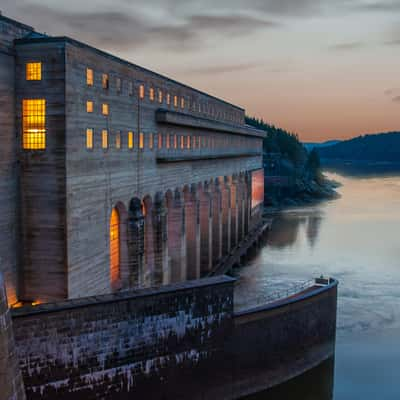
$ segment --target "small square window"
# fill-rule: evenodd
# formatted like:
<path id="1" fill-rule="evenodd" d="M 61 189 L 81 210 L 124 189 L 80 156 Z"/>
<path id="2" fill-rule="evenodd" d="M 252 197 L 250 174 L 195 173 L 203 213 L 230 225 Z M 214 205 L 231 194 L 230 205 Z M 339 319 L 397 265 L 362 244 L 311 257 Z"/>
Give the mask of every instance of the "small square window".
<path id="1" fill-rule="evenodd" d="M 86 148 L 89 149 L 93 149 L 93 129 L 87 129 L 86 132 Z"/>
<path id="2" fill-rule="evenodd" d="M 103 103 L 102 106 L 102 114 L 106 116 L 110 115 L 109 114 L 109 107 L 107 103 Z"/>
<path id="3" fill-rule="evenodd" d="M 93 111 L 94 106 L 93 105 L 93 101 L 87 101 L 86 104 L 86 108 L 88 113 L 92 113 Z"/>
<path id="4" fill-rule="evenodd" d="M 87 86 L 93 86 L 94 82 L 94 73 L 93 69 L 87 68 L 86 71 L 86 80 Z"/>
<path id="5" fill-rule="evenodd" d="M 102 74 L 102 85 L 103 89 L 108 89 L 109 87 L 109 78 L 108 74 Z"/>
<path id="6" fill-rule="evenodd" d="M 31 81 L 40 81 L 42 78 L 42 63 L 40 62 L 31 62 L 26 64 L 26 80 Z"/>

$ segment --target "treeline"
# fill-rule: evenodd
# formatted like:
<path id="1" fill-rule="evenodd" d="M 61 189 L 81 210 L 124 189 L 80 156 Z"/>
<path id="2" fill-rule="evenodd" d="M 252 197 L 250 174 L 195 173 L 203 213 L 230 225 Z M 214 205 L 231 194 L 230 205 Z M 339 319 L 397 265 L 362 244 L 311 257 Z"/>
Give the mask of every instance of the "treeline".
<path id="1" fill-rule="evenodd" d="M 252 117 L 246 117 L 246 123 L 256 128 L 267 132 L 267 136 L 264 140 L 263 146 L 265 153 L 279 153 L 290 160 L 294 165 L 299 166 L 303 165 L 307 162 L 308 155 L 307 151 L 300 141 L 297 134 L 290 133 L 282 129 L 269 124 L 260 119 Z"/>
<path id="2" fill-rule="evenodd" d="M 390 162 L 400 162 L 400 132 L 391 132 L 389 133 L 383 133 L 364 135 L 330 146 L 322 148 L 318 148 L 318 152 L 321 158 L 332 159 L 363 161 Z"/>

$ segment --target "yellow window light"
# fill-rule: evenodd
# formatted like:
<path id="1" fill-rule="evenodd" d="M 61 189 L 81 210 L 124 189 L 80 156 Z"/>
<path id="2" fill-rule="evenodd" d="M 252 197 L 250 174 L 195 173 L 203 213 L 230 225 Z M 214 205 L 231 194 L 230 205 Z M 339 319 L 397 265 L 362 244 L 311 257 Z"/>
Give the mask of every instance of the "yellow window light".
<path id="1" fill-rule="evenodd" d="M 44 150 L 46 147 L 46 99 L 24 99 L 22 104 L 23 134 L 23 149 L 32 150 Z"/>
<path id="2" fill-rule="evenodd" d="M 86 104 L 86 108 L 88 113 L 92 113 L 94 108 L 93 101 L 87 101 Z"/>
<path id="3" fill-rule="evenodd" d="M 42 78 L 42 63 L 40 62 L 30 62 L 26 64 L 26 80 L 31 81 L 40 81 Z"/>
<path id="4" fill-rule="evenodd" d="M 108 147 L 108 131 L 106 130 L 102 130 L 102 147 L 103 149 L 107 149 Z"/>
<path id="5" fill-rule="evenodd" d="M 93 86 L 94 82 L 94 74 L 93 69 L 87 68 L 86 71 L 86 82 L 88 86 Z"/>
<path id="6" fill-rule="evenodd" d="M 129 149 L 133 149 L 134 147 L 134 133 L 131 131 L 129 131 L 128 134 L 128 147 Z"/>
<path id="7" fill-rule="evenodd" d="M 86 148 L 88 149 L 92 149 L 93 147 L 93 129 L 89 129 L 89 127 L 86 131 Z"/>

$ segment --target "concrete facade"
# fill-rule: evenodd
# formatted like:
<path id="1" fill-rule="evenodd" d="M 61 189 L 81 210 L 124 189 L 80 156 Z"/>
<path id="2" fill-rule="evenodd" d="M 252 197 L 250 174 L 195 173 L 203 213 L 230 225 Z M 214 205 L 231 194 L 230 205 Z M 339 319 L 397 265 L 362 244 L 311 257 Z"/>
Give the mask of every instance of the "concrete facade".
<path id="1" fill-rule="evenodd" d="M 39 303 L 108 293 L 133 288 L 158 286 L 202 277 L 208 273 L 261 222 L 260 205 L 252 207 L 251 200 L 252 172 L 262 169 L 262 142 L 264 133 L 245 125 L 243 109 L 69 38 L 44 36 L 23 25 L 0 15 L 0 42 L 4 49 L 0 51 L 1 121 L 5 128 L 0 135 L 0 147 L 3 179 L 0 184 L 1 215 L 0 267 L 5 275 L 9 305 L 21 302 Z M 22 102 L 27 99 L 44 99 L 46 116 L 46 148 L 41 150 L 22 148 L 23 118 Z M 114 209 L 118 215 L 118 262 L 111 268 L 110 220 Z M 26 66 L 33 62 L 41 63 L 41 80 L 26 80 Z M 93 135 L 93 146 L 88 147 L 86 133 L 89 128 Z M 87 83 L 87 69 L 92 71 L 93 83 Z M 106 130 L 107 147 L 101 142 Z M 104 74 L 108 80 L 104 88 Z M 88 101 L 93 109 L 88 111 Z"/>

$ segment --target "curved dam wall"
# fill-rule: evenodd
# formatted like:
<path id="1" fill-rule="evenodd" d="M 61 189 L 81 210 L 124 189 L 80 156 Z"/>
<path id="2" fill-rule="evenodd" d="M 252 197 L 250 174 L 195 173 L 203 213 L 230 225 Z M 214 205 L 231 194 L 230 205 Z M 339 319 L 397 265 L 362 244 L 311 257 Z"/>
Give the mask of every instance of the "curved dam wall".
<path id="1" fill-rule="evenodd" d="M 336 312 L 336 282 L 286 302 L 235 314 L 233 308 L 234 279 L 223 276 L 187 282 L 183 284 L 69 301 L 60 303 L 40 305 L 30 309 L 13 309 L 13 320 L 16 349 L 28 399 L 131 399 L 133 395 L 142 398 L 163 399 L 237 399 L 280 383 L 313 367 L 332 355 L 334 351 Z"/>

